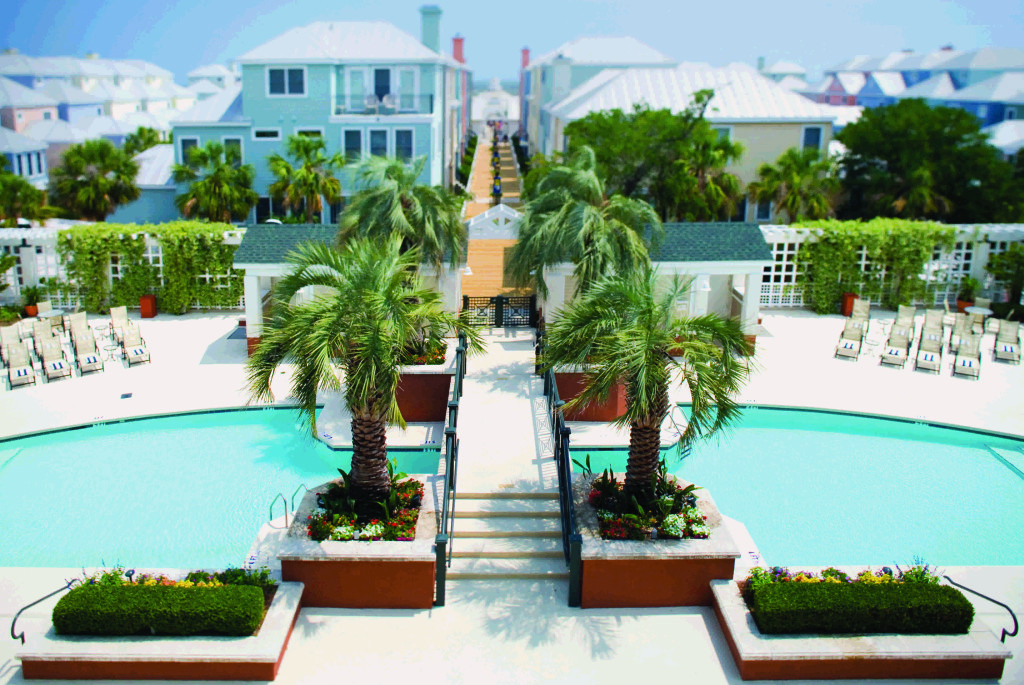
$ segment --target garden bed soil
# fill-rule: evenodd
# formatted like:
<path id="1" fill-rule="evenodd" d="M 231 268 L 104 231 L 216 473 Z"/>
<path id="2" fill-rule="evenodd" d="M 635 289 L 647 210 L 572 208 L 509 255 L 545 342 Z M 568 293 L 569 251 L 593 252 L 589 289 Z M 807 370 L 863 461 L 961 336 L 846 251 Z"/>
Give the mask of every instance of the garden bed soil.
<path id="1" fill-rule="evenodd" d="M 930 679 L 945 678 L 1000 679 L 1005 661 L 1012 655 L 977 615 L 969 633 L 964 635 L 911 635 L 877 634 L 859 636 L 765 635 L 759 631 L 742 595 L 740 583 L 730 580 L 716 580 L 711 583 L 714 599 L 714 610 L 738 669 L 743 680 L 850 679 Z"/>
<path id="2" fill-rule="evenodd" d="M 573 491 L 578 525 L 582 536 L 582 577 L 581 604 L 582 608 L 693 606 L 710 606 L 713 601 L 710 584 L 713 579 L 732 579 L 736 559 L 740 558 L 740 550 L 723 524 L 721 515 L 707 490 L 697 490 L 697 507 L 706 518 L 710 533 L 708 539 L 657 540 L 602 540 L 595 510 L 588 502 L 591 479 L 580 475 L 574 482 Z M 679 484 L 685 487 L 690 484 L 680 479 Z M 615 474 L 621 482 L 625 474 Z"/>

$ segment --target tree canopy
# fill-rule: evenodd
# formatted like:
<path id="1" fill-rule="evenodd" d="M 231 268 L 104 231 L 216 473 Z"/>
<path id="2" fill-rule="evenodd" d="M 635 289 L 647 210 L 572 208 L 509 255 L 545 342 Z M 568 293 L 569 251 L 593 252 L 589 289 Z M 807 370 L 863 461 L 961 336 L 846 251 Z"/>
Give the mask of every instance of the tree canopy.
<path id="1" fill-rule="evenodd" d="M 55 215 L 55 209 L 46 205 L 47 196 L 45 192 L 34 187 L 29 181 L 22 177 L 8 172 L 0 164 L 0 226 L 9 227 L 15 227 L 19 218 L 31 221 L 42 221 Z M 0 158 L 6 162 L 6 158 L 0 154 Z"/>
<path id="2" fill-rule="evenodd" d="M 778 213 L 785 213 L 790 223 L 807 220 L 827 219 L 833 215 L 839 187 L 839 181 L 835 173 L 835 162 L 829 158 L 823 158 L 818 150 L 811 148 L 805 149 L 789 148 L 774 164 L 764 163 L 758 169 L 758 179 L 750 183 L 747 190 L 751 198 L 759 202 L 769 201 L 773 203 Z"/>
<path id="3" fill-rule="evenodd" d="M 123 147 L 125 153 L 132 157 L 161 143 L 161 135 L 155 128 L 139 126 L 136 131 L 126 136 Z"/>
<path id="4" fill-rule="evenodd" d="M 325 154 L 326 144 L 321 136 L 311 136 L 291 135 L 286 142 L 286 153 L 296 164 L 291 163 L 277 152 L 268 157 L 268 166 L 276 178 L 269 188 L 270 195 L 294 214 L 300 214 L 306 223 L 318 222 L 323 209 L 323 201 L 335 203 L 341 198 L 341 183 L 333 174 L 345 164 L 344 156 L 339 153 L 329 156 Z"/>
<path id="5" fill-rule="evenodd" d="M 138 172 L 138 164 L 127 154 L 105 139 L 95 139 L 72 145 L 64 151 L 62 165 L 52 170 L 50 193 L 55 205 L 65 208 L 73 216 L 88 220 L 102 221 L 119 206 L 137 200 L 141 192 L 134 181 Z"/>
<path id="6" fill-rule="evenodd" d="M 839 211 L 843 218 L 897 217 L 911 219 L 934 219 L 951 223 L 1013 222 L 1024 219 L 1024 183 L 1014 179 L 1014 169 L 988 141 L 975 115 L 961 109 L 931 106 L 921 99 L 907 99 L 888 106 L 865 109 L 859 120 L 846 126 L 836 137 L 848 149 L 841 161 L 845 202 Z"/>
<path id="7" fill-rule="evenodd" d="M 176 197 L 175 204 L 184 216 L 191 218 L 195 217 L 229 223 L 233 220 L 243 220 L 258 200 L 258 193 L 252 189 L 256 171 L 251 164 L 242 165 L 239 150 L 226 147 L 217 141 L 208 141 L 203 147 L 190 149 L 186 164 L 176 164 L 172 170 L 175 183 L 190 183 L 188 190 Z"/>

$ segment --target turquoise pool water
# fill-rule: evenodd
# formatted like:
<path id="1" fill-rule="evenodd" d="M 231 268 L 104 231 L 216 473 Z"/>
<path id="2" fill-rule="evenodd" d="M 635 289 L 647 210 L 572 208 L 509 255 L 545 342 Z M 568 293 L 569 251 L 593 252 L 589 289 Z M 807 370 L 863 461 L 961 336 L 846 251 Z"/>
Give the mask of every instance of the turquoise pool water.
<path id="1" fill-rule="evenodd" d="M 351 452 L 335 451 L 308 436 L 296 411 L 289 409 L 194 414 L 116 423 L 0 442 L 0 566 L 35 566 L 78 567 L 119 564 L 150 567 L 218 567 L 242 565 L 260 527 L 267 522 L 269 505 L 278 492 L 288 498 L 301 483 L 311 487 L 338 476 L 336 468 L 350 468 Z M 390 451 L 400 470 L 411 473 L 437 473 L 438 451 Z M 283 515 L 278 501 L 274 516 Z"/>
<path id="2" fill-rule="evenodd" d="M 676 475 L 706 487 L 724 515 L 744 522 L 766 562 L 773 565 L 902 564 L 921 558 L 928 563 L 946 565 L 1024 565 L 1024 478 L 1006 462 L 1024 470 L 1024 443 L 969 432 L 911 423 L 807 411 L 747 409 L 738 428 L 720 438 L 696 444 L 690 456 L 669 465 Z M 589 452 L 595 472 L 607 466 L 624 471 L 625 451 L 576 450 L 572 457 L 582 460 Z M 994 446 L 1005 462 L 989 449 Z"/>

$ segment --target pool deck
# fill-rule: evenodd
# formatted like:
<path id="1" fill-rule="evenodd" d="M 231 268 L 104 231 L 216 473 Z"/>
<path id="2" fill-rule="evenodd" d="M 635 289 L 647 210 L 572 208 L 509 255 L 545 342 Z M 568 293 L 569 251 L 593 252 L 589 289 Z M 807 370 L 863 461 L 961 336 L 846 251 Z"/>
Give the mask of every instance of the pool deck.
<path id="1" fill-rule="evenodd" d="M 418 611 L 303 609 L 279 674 L 277 683 L 333 682 L 339 673 L 371 681 L 426 678 L 438 682 L 620 682 L 642 671 L 646 678 L 688 676 L 694 683 L 741 683 L 713 611 L 705 608 L 610 610 L 568 609 L 565 581 L 450 581 L 446 608 Z M 854 362 L 831 358 L 844 322 L 839 316 L 819 317 L 807 312 L 768 312 L 763 318 L 764 333 L 758 337 L 757 370 L 740 399 L 747 403 L 846 410 L 958 425 L 1018 435 L 1024 434 L 1024 367 L 991 362 L 992 334 L 985 335 L 980 381 L 949 377 L 951 358 L 946 358 L 942 375 L 878 366 L 880 345 Z M 154 363 L 128 369 L 113 363 L 102 374 L 0 392 L 0 438 L 66 426 L 181 411 L 235 407 L 245 405 L 245 340 L 227 338 L 237 327 L 238 312 L 161 316 L 140 323 Z M 500 489 L 549 490 L 556 486 L 540 379 L 532 375 L 532 332 L 512 329 L 489 331 L 487 356 L 470 358 L 459 422 L 461 492 Z M 57 588 L 80 569 L 0 568 L 0 622 L 9 620 L 20 607 Z M 952 578 L 1010 604 L 1019 615 L 1024 615 L 1024 567 L 966 567 L 944 569 Z M 0 685 L 22 682 L 14 640 L 0 641 Z M 30 609 L 19 622 L 29 641 L 46 628 L 54 599 Z M 1024 636 L 1007 641 L 1016 658 L 1008 662 L 1001 684 L 1024 682 Z M 759 561 L 756 545 L 740 522 L 727 522 L 744 552 L 737 575 Z M 977 599 L 978 616 L 995 629 L 1011 625 L 1004 610 Z M 893 314 L 875 312 L 869 339 L 879 340 Z M 272 384 L 276 397 L 287 403 L 288 368 Z M 673 400 L 686 401 L 685 392 L 673 392 Z"/>

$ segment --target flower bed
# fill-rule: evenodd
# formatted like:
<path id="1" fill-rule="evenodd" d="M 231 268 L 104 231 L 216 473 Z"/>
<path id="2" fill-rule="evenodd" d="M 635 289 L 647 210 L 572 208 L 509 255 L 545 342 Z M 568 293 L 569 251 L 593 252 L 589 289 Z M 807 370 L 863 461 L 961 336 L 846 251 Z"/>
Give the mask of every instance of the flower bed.
<path id="1" fill-rule="evenodd" d="M 389 507 L 380 507 L 381 511 L 368 511 L 355 506 L 348 500 L 344 483 L 331 482 L 325 491 L 316 493 L 318 508 L 308 517 L 307 532 L 310 538 L 317 541 L 381 540 L 392 541 L 412 541 L 415 537 L 417 520 L 424 491 L 422 484 L 410 478 L 394 486 Z"/>
<path id="2" fill-rule="evenodd" d="M 697 507 L 697 498 L 694 492 L 700 488 L 694 485 L 682 486 L 669 474 L 663 461 L 655 483 L 655 499 L 645 508 L 633 498 L 626 498 L 622 485 L 609 470 L 593 480 L 588 499 L 589 504 L 595 508 L 602 538 L 608 540 L 685 539 L 707 539 L 710 534 L 707 518 Z"/>
<path id="3" fill-rule="evenodd" d="M 448 346 L 443 340 L 429 349 L 411 351 L 402 357 L 401 365 L 440 365 L 445 364 Z"/>
<path id="4" fill-rule="evenodd" d="M 925 565 L 895 571 L 887 567 L 873 573 L 867 569 L 854 576 L 830 567 L 817 574 L 809 572 L 790 573 L 786 568 L 753 569 L 745 584 L 743 595 L 761 632 L 767 634 L 859 634 L 882 633 L 911 634 L 964 634 L 969 631 L 974 617 L 973 607 L 960 591 L 950 586 L 940 586 L 938 576 Z"/>

